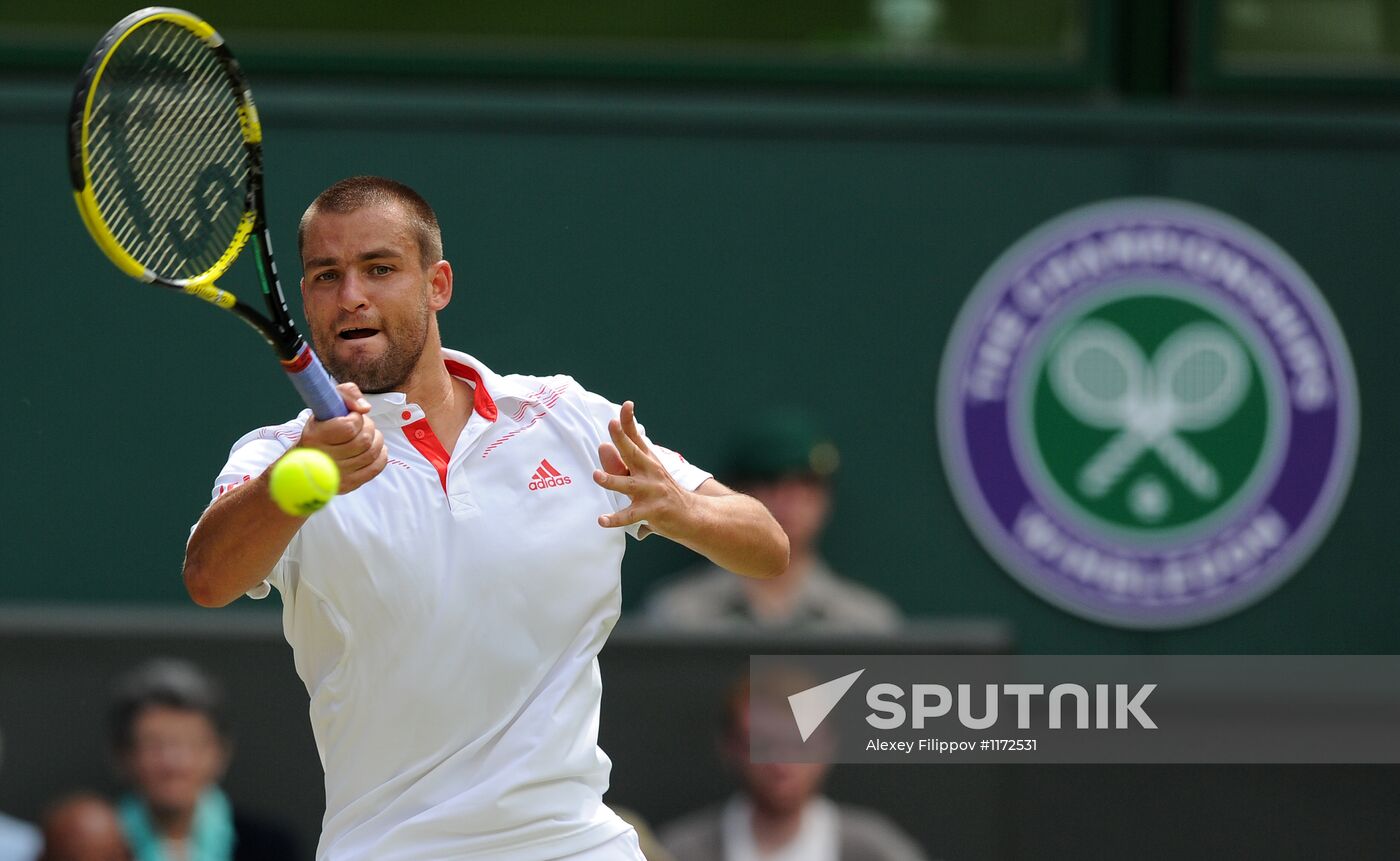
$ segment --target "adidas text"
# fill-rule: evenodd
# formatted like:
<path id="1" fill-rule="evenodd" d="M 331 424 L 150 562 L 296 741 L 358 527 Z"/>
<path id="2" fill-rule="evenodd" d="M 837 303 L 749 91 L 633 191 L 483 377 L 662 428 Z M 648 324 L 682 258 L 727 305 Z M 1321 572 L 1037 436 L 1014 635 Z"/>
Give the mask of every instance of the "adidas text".
<path id="1" fill-rule="evenodd" d="M 571 478 L 567 476 L 557 477 L 552 477 L 541 480 L 532 480 L 527 487 L 532 491 L 571 484 Z"/>

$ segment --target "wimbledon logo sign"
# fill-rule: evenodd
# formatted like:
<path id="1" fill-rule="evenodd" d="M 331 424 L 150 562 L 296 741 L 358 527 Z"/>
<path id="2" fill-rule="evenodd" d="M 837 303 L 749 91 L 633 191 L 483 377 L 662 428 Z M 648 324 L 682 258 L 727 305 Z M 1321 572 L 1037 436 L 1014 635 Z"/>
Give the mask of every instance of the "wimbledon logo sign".
<path id="1" fill-rule="evenodd" d="M 1181 626 L 1220 617 L 1257 600 L 1285 580 L 1326 533 L 1347 489 L 1355 457 L 1359 407 L 1352 364 L 1336 321 L 1311 280 L 1283 251 L 1253 229 L 1218 212 L 1176 201 L 1137 199 L 1104 203 L 1063 215 L 1020 242 L 991 267 L 960 313 L 943 360 L 939 399 L 942 456 L 958 503 L 987 549 L 1025 586 L 1068 611 L 1107 623 L 1140 628 Z"/>

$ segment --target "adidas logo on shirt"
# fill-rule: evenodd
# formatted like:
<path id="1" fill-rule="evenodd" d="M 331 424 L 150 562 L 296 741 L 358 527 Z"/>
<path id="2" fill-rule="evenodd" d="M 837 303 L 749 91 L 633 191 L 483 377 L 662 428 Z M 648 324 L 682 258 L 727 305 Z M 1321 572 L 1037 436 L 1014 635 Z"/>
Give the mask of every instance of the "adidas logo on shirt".
<path id="1" fill-rule="evenodd" d="M 530 491 L 536 491 L 571 484 L 571 478 L 563 475 L 544 458 L 534 474 L 528 486 Z"/>

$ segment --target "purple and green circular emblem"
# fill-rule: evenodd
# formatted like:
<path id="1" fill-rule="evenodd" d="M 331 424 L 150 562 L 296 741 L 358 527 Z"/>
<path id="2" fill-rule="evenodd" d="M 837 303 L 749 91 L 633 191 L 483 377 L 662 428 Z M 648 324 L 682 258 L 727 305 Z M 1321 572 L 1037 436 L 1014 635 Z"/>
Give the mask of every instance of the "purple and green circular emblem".
<path id="1" fill-rule="evenodd" d="M 1103 622 L 1132 628 L 1165 628 L 1204 622 L 1245 607 L 1281 584 L 1325 535 L 1348 488 L 1356 451 L 1359 405 L 1353 367 L 1337 322 L 1312 281 L 1287 254 L 1251 227 L 1205 207 L 1160 199 L 1126 199 L 1075 210 L 1041 227 L 1004 254 L 982 278 L 958 317 L 941 367 L 939 425 L 943 459 L 958 503 L 984 545 L 1023 585 L 1067 611 Z"/>

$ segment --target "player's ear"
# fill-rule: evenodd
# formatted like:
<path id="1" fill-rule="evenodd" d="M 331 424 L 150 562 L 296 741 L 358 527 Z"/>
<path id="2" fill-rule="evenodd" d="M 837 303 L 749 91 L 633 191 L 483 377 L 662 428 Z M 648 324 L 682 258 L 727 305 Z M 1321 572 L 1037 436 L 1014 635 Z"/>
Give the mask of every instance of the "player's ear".
<path id="1" fill-rule="evenodd" d="M 444 259 L 434 264 L 429 268 L 429 307 L 434 311 L 439 311 L 445 308 L 450 303 L 453 287 L 453 273 L 450 263 Z"/>

